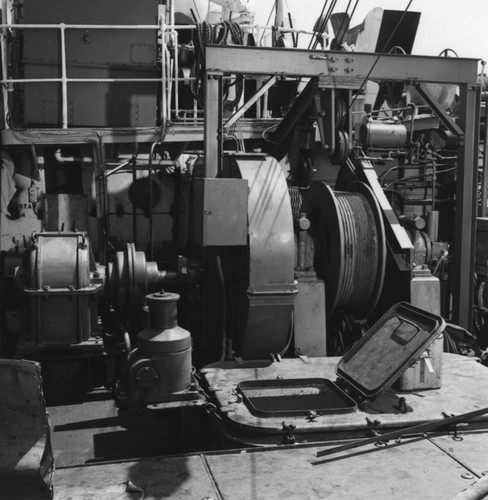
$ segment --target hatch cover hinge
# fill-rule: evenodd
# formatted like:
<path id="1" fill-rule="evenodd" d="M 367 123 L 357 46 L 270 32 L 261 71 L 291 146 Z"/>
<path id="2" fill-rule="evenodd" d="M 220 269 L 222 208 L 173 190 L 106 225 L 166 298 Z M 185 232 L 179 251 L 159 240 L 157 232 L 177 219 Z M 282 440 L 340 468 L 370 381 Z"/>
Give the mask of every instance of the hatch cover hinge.
<path id="1" fill-rule="evenodd" d="M 452 439 L 456 441 L 463 441 L 462 428 L 467 426 L 470 425 L 466 422 L 458 422 L 449 426 L 449 435 L 451 435 Z M 446 412 L 442 412 L 443 417 L 447 419 L 448 418 L 453 418 L 455 415 L 451 413 Z"/>
<path id="2" fill-rule="evenodd" d="M 283 420 L 282 424 L 282 428 L 285 432 L 283 437 L 282 444 L 287 445 L 296 443 L 296 439 L 294 435 L 294 432 L 296 428 L 296 426 L 292 424 L 288 424 L 287 426 Z"/>

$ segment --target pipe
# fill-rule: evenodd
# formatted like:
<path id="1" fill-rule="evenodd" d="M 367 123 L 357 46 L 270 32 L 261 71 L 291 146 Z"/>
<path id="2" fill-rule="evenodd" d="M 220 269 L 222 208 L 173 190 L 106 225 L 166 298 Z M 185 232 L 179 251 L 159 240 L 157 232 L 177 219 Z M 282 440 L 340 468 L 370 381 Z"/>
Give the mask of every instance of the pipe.
<path id="1" fill-rule="evenodd" d="M 91 163 L 95 160 L 91 157 L 81 157 L 67 156 L 63 156 L 61 149 L 57 149 L 54 153 L 54 157 L 56 161 L 60 163 L 75 162 L 87 163 Z"/>
<path id="2" fill-rule="evenodd" d="M 175 167 L 174 178 L 174 192 L 173 215 L 173 242 L 178 249 L 180 218 L 180 204 L 181 182 L 181 168 L 179 167 Z"/>
<path id="3" fill-rule="evenodd" d="M 110 227 L 107 193 L 106 177 L 103 171 L 105 163 L 105 153 L 102 140 L 100 135 L 96 134 L 97 139 L 88 139 L 87 142 L 93 146 L 94 170 L 94 175 L 96 183 L 96 194 L 95 198 L 97 219 L 101 221 L 98 227 L 99 240 L 103 243 L 98 259 L 101 264 L 105 264 L 107 260 L 109 244 L 108 240 L 110 231 Z"/>
<path id="4" fill-rule="evenodd" d="M 167 118 L 166 111 L 167 88 L 166 79 L 167 78 L 166 71 L 166 66 L 167 54 L 165 36 L 166 27 L 165 18 L 165 12 L 162 10 L 160 22 L 162 47 L 161 54 L 161 116 L 160 116 L 163 129 L 165 131 L 166 122 Z"/>
<path id="5" fill-rule="evenodd" d="M 459 493 L 453 500 L 480 500 L 484 498 L 488 495 L 488 476 L 481 477 L 477 482 L 472 484 L 466 489 Z"/>
<path id="6" fill-rule="evenodd" d="M 225 286 L 225 282 L 221 259 L 220 255 L 218 253 L 216 256 L 217 273 L 218 275 L 222 293 L 222 306 L 221 310 L 222 314 L 221 316 L 222 322 L 222 345 L 221 352 L 220 361 L 224 361 L 226 358 L 226 353 L 228 349 L 227 342 L 228 344 L 227 327 L 226 329 L 227 311 L 227 302 Z"/>
<path id="7" fill-rule="evenodd" d="M 149 158 L 148 170 L 149 188 L 149 211 L 150 209 L 149 218 L 149 250 L 150 260 L 153 261 L 154 259 L 154 252 L 153 248 L 154 244 L 153 237 L 153 224 L 154 220 L 153 205 L 153 200 L 152 177 L 152 161 L 155 147 L 157 143 L 152 143 Z"/>
<path id="8" fill-rule="evenodd" d="M 123 339 L 126 351 L 126 358 L 128 358 L 131 351 L 131 342 L 130 337 L 128 331 L 124 331 L 123 335 Z"/>

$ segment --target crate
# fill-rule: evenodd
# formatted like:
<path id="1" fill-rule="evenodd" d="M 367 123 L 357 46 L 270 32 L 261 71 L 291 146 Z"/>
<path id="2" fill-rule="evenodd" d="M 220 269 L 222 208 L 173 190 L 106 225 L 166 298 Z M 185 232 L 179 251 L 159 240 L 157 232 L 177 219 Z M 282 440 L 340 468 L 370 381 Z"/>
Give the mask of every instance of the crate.
<path id="1" fill-rule="evenodd" d="M 405 371 L 401 377 L 394 383 L 394 388 L 401 391 L 414 391 L 432 389 L 439 389 L 442 385 L 442 366 L 444 337 L 441 333 L 424 352 L 420 356 L 416 362 Z"/>

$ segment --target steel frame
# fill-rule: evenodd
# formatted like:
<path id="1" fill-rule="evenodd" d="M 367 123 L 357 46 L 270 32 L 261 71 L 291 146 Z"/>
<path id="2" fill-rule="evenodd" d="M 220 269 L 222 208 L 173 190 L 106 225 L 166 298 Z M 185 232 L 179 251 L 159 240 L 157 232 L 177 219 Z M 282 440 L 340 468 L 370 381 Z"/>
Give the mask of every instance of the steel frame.
<path id="1" fill-rule="evenodd" d="M 411 84 L 424 83 L 456 84 L 460 86 L 460 98 L 457 125 L 449 120 L 434 100 L 430 103 L 445 122 L 459 134 L 455 237 L 453 261 L 453 320 L 470 331 L 472 322 L 474 260 L 475 240 L 479 121 L 480 107 L 480 87 L 477 81 L 478 60 L 474 59 L 346 52 L 256 48 L 229 46 L 208 46 L 206 51 L 207 73 L 205 100 L 205 177 L 216 177 L 221 173 L 223 124 L 222 111 L 222 78 L 227 74 L 279 75 L 293 77 L 318 77 L 330 87 L 359 89 L 363 87 L 366 79 L 380 81 L 403 81 Z"/>

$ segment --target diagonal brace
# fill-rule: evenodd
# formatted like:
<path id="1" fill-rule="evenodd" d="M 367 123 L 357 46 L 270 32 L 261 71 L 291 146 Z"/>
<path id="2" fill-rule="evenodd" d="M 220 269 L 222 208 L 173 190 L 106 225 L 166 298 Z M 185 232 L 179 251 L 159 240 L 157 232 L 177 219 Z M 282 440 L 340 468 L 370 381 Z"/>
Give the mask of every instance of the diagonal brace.
<path id="1" fill-rule="evenodd" d="M 272 76 L 259 90 L 230 117 L 224 125 L 224 128 L 228 128 L 232 126 L 253 104 L 257 102 L 260 97 L 274 85 L 277 79 L 277 76 Z"/>
<path id="2" fill-rule="evenodd" d="M 440 119 L 444 124 L 451 132 L 459 137 L 464 137 L 464 132 L 458 125 L 455 121 L 444 109 L 433 95 L 427 88 L 424 83 L 420 82 L 415 85 L 415 87 L 418 92 L 432 109 L 433 109 Z"/>

